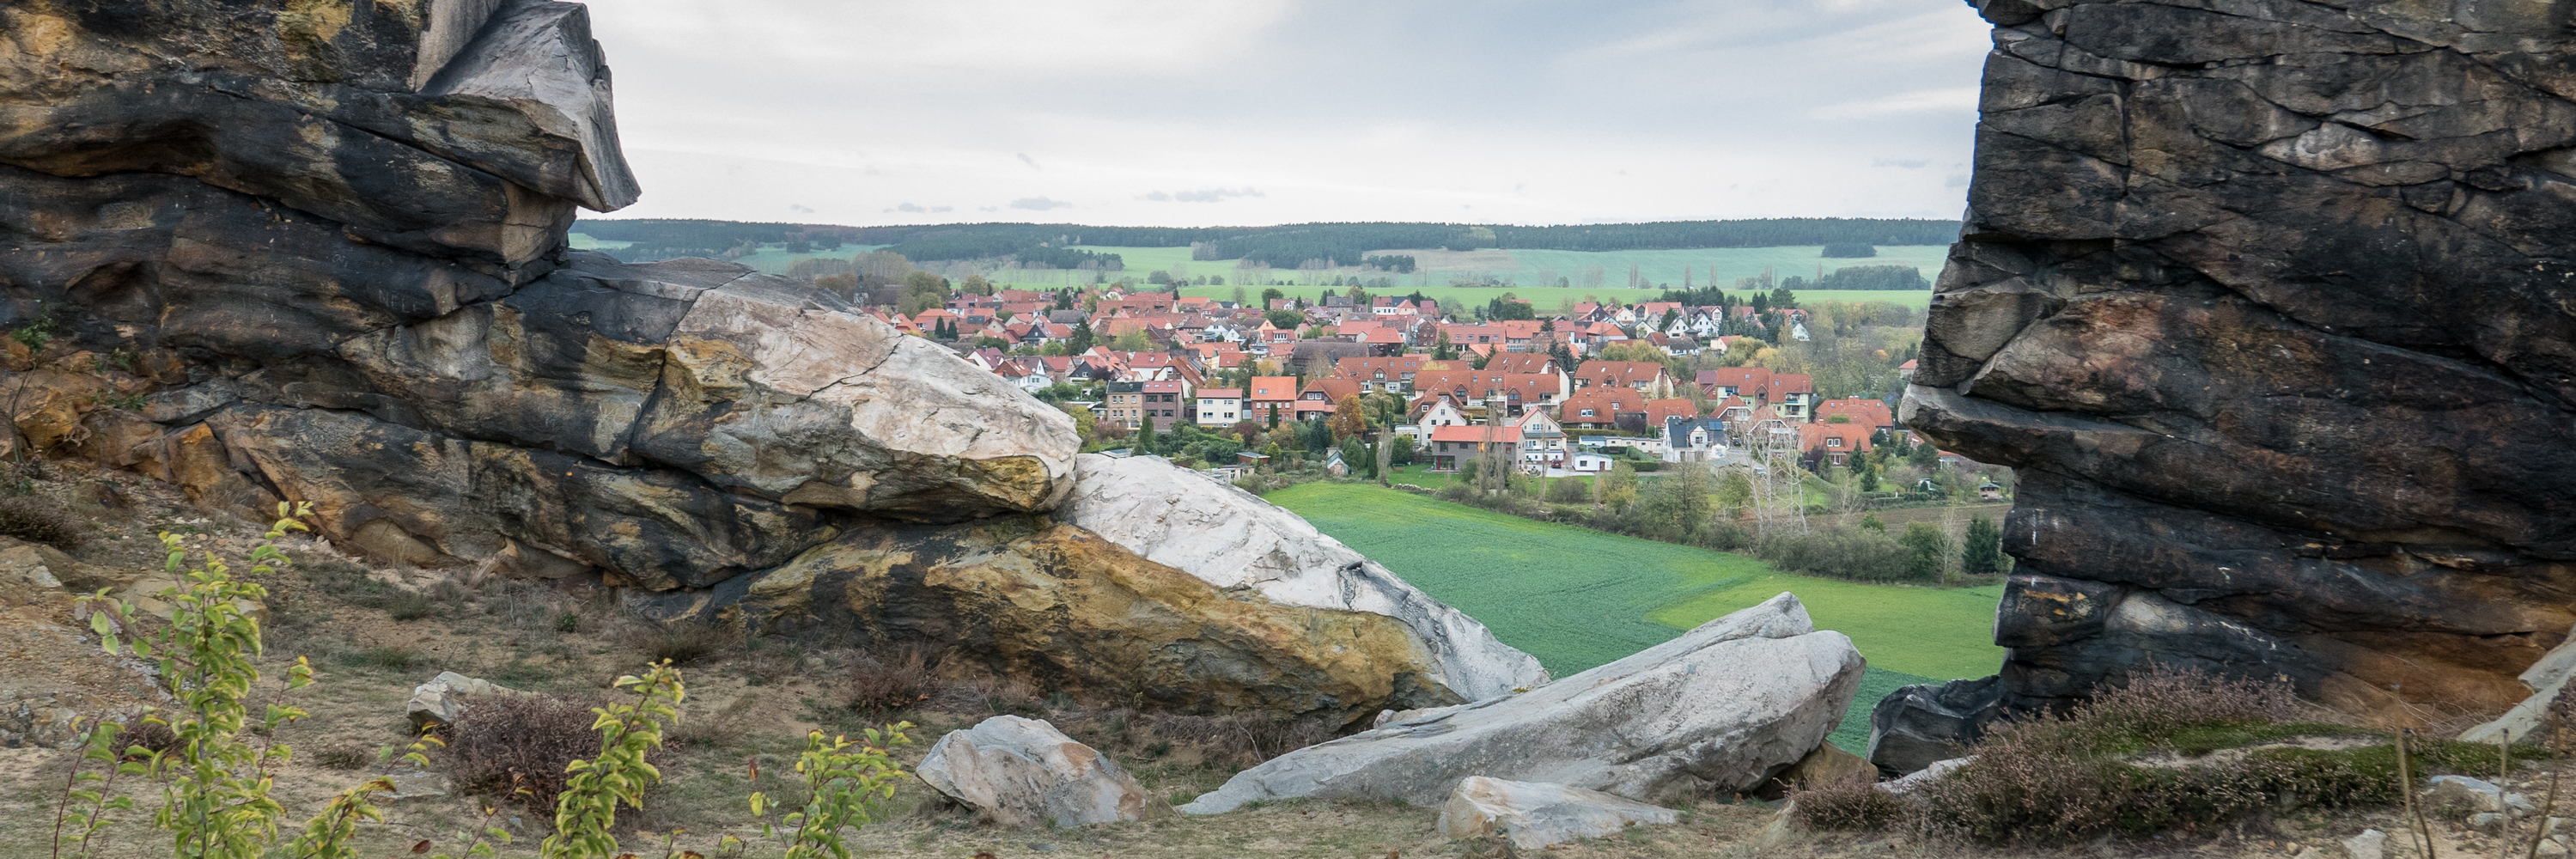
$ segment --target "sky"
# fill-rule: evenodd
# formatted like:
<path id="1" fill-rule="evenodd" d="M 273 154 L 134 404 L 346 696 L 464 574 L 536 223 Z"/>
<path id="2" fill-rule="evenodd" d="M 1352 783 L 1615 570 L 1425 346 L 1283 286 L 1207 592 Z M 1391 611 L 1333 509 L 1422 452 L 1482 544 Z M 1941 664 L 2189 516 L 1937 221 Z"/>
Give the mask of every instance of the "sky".
<path id="1" fill-rule="evenodd" d="M 1957 218 L 1963 206 L 1987 27 L 1962 0 L 1706 0 L 1702 2 L 1389 2 L 1385 0 L 721 0 L 589 0 L 594 31 L 612 66 L 620 139 L 645 193 L 639 202 L 609 217 L 698 218 L 863 225 L 1003 221 L 1192 226 L 1339 221 L 1413 221 L 1548 224 L 1805 216 Z"/>

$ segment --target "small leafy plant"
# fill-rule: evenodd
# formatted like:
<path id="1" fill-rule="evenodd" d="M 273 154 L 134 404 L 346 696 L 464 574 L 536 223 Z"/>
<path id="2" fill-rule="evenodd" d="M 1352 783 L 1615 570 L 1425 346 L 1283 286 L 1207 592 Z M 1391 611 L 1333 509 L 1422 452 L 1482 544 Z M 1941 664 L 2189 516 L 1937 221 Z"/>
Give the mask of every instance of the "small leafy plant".
<path id="1" fill-rule="evenodd" d="M 633 693 L 638 699 L 631 703 L 613 702 L 593 710 L 597 717 L 594 727 L 601 732 L 601 752 L 595 759 L 574 761 L 566 767 L 570 776 L 558 801 L 555 822 L 556 832 L 540 845 L 544 859 L 588 859 L 618 855 L 618 843 L 612 831 L 618 805 L 641 809 L 644 790 L 661 779 L 660 771 L 647 760 L 648 754 L 662 746 L 666 723 L 678 722 L 678 706 L 686 697 L 681 672 L 666 660 L 650 666 L 643 676 L 628 675 L 617 678 L 612 687 Z"/>
<path id="2" fill-rule="evenodd" d="M 871 823 L 866 806 L 870 800 L 889 798 L 906 776 L 887 752 L 890 746 L 910 744 L 905 731 L 916 726 L 904 721 L 881 729 L 864 729 L 864 742 L 841 736 L 827 738 L 820 730 L 809 733 L 807 747 L 794 766 L 807 797 L 801 805 L 772 821 L 771 812 L 786 807 L 755 791 L 748 799 L 753 816 L 761 821 L 763 837 L 776 838 L 784 848 L 784 859 L 814 859 L 849 856 L 841 830 Z M 740 840 L 727 836 L 724 846 L 740 849 Z M 751 779 L 758 780 L 757 762 L 751 767 Z"/>

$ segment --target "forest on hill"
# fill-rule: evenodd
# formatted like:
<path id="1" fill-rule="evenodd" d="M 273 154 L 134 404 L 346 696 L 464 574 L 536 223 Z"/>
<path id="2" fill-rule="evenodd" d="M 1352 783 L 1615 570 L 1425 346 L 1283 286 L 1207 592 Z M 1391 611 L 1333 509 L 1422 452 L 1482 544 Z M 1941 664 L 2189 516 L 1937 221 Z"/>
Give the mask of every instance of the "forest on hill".
<path id="1" fill-rule="evenodd" d="M 1345 266 L 1361 264 L 1369 251 L 1418 248 L 1600 251 L 1829 245 L 1944 245 L 1956 238 L 1961 224 L 1950 220 L 1826 218 L 1785 218 L 1544 226 L 1374 222 L 1301 224 L 1252 227 L 1109 227 L 1071 224 L 997 223 L 859 227 L 810 224 L 658 219 L 580 220 L 573 231 L 623 246 L 602 248 L 623 260 L 642 261 L 683 256 L 719 256 L 732 249 L 784 243 L 792 250 L 829 250 L 847 245 L 880 246 L 915 261 L 1011 259 L 1026 267 L 1119 269 L 1118 255 L 1074 249 L 1067 246 L 1192 247 L 1197 260 L 1239 260 L 1280 268 L 1295 268 L 1312 260 Z"/>

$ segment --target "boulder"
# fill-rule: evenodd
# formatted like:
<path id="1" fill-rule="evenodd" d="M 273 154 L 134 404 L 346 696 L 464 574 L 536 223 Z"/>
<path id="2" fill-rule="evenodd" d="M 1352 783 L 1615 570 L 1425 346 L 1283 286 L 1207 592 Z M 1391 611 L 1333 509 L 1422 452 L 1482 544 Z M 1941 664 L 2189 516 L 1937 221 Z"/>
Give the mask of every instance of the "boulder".
<path id="1" fill-rule="evenodd" d="M 1909 795 L 1942 779 L 1975 759 L 1971 756 L 1931 762 L 1918 770 L 1898 778 L 1878 783 L 1877 788 L 1900 796 Z"/>
<path id="2" fill-rule="evenodd" d="M 2383 859 L 2386 852 L 2386 844 L 2388 837 L 2385 833 L 2375 829 L 2368 829 L 2342 842 L 2349 859 Z"/>
<path id="3" fill-rule="evenodd" d="M 917 777 L 942 794 L 1005 826 L 1066 828 L 1090 824 L 1142 820 L 1170 814 L 1169 805 L 1147 793 L 1133 778 L 1102 754 L 1069 738 L 1044 721 L 1004 715 L 987 719 L 971 729 L 949 732 L 932 747 L 915 770 Z"/>
<path id="4" fill-rule="evenodd" d="M 2452 710 L 2505 709 L 2531 693 L 2514 678 L 2567 639 L 2576 603 L 2576 507 L 2560 489 L 2576 476 L 2576 283 L 2562 263 L 2576 247 L 2576 110 L 2565 69 L 2576 39 L 2544 6 L 2483 7 L 2471 13 L 2411 4 L 2178 4 L 2156 0 L 1997 0 L 1979 5 L 1994 26 L 1963 231 L 1936 286 L 1920 361 L 1899 418 L 1949 452 L 2020 469 L 2015 508 L 2002 529 L 2021 578 L 1997 617 L 2002 703 L 2021 712 L 2062 705 L 2158 664 L 2291 681 L 2302 695 L 2351 712 L 2391 712 L 2424 701 Z"/>
<path id="5" fill-rule="evenodd" d="M 1884 775 L 1899 776 L 1916 772 L 1933 763 L 1954 757 L 1959 749 L 1981 738 L 1984 727 L 2005 715 L 2002 703 L 2004 687 L 1999 677 L 1951 681 L 1939 685 L 1923 684 L 1900 687 L 1873 706 L 1867 759 Z"/>
<path id="6" fill-rule="evenodd" d="M 1481 623 L 1419 591 L 1379 565 L 1322 533 L 1297 515 L 1226 483 L 1155 457 L 1084 454 L 1078 460 L 1075 492 L 1055 514 L 1057 519 L 1092 531 L 1156 562 L 1183 570 L 1220 587 L 1254 589 L 1280 604 L 1375 613 L 1395 618 L 1420 637 L 1439 668 L 1437 678 L 1464 701 L 1480 700 L 1548 683 L 1548 675 L 1535 658 L 1500 642 Z"/>
<path id="7" fill-rule="evenodd" d="M 1468 775 L 1550 782 L 1656 803 L 1697 793 L 1748 791 L 1811 753 L 1837 723 L 1856 690 L 1865 661 L 1841 633 L 1817 631 L 1797 598 L 1785 592 L 1761 604 L 1721 617 L 1655 647 L 1533 690 L 1393 719 L 1372 730 L 1288 753 L 1240 774 L 1180 809 L 1199 814 L 1228 812 L 1251 800 L 1302 797 L 1395 799 L 1426 806 L 1440 802 Z"/>
<path id="8" fill-rule="evenodd" d="M 1442 807 L 1436 830 L 1446 840 L 1502 835 L 1520 850 L 1540 850 L 1586 838 L 1608 837 L 1635 825 L 1670 824 L 1678 822 L 1678 811 L 1641 803 L 1606 793 L 1558 784 L 1512 781 L 1471 775 L 1461 780 Z"/>
<path id="9" fill-rule="evenodd" d="M 679 592 L 632 602 L 634 610 L 652 617 L 705 617 L 765 631 L 817 633 L 870 642 L 918 642 L 948 651 L 948 657 L 1000 675 L 1031 678 L 1046 689 L 1129 705 L 1197 712 L 1252 712 L 1349 725 L 1383 709 L 1435 706 L 1457 702 L 1437 681 L 1430 655 L 1407 627 L 1383 615 L 1281 605 L 1253 591 L 1225 589 L 1147 559 L 1086 530 L 1029 517 L 999 517 L 979 523 L 943 526 L 877 527 L 854 531 L 768 570 L 734 579 L 702 593 Z"/>
<path id="10" fill-rule="evenodd" d="M 443 671 L 430 680 L 419 685 L 406 703 L 406 715 L 415 729 L 452 725 L 464 717 L 474 699 L 519 692 L 479 679 Z"/>

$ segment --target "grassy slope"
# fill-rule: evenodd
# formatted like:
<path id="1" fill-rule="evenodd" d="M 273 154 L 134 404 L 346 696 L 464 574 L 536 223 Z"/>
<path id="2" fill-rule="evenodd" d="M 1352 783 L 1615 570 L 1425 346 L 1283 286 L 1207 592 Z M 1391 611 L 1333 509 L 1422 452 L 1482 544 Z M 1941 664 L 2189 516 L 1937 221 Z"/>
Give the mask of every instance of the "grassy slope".
<path id="1" fill-rule="evenodd" d="M 1483 622 L 1503 641 L 1536 655 L 1558 677 L 1624 657 L 1707 620 L 1787 591 L 1798 594 L 1820 627 L 1849 634 L 1872 666 L 1834 742 L 1856 752 L 1866 745 L 1867 709 L 1893 688 L 1909 683 L 1992 674 L 2003 652 L 1988 643 L 1995 589 L 1943 590 L 1853 583 L 1781 573 L 1747 556 L 1702 550 L 1539 522 L 1365 485 L 1318 483 L 1284 489 L 1268 497 L 1428 592 Z"/>

